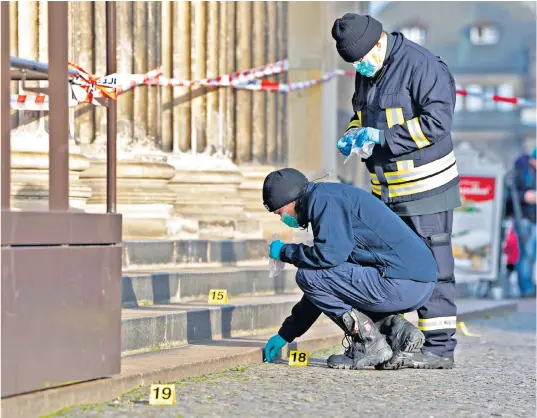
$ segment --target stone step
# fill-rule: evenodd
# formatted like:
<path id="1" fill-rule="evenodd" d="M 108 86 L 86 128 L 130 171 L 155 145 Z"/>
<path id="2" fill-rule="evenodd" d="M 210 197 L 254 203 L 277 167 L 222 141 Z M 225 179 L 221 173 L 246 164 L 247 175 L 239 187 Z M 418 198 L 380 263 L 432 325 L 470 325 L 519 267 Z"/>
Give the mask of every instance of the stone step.
<path id="1" fill-rule="evenodd" d="M 229 296 L 271 294 L 279 294 L 298 291 L 295 279 L 296 268 L 288 264 L 278 277 L 268 278 L 268 260 L 264 259 L 257 262 L 250 262 L 242 266 L 231 267 L 227 266 L 211 267 L 205 266 L 195 267 L 191 266 L 162 268 L 154 265 L 151 269 L 124 269 L 122 281 L 122 304 L 124 308 L 157 304 L 185 302 L 196 300 L 206 300 L 211 289 L 227 289 Z M 462 298 L 470 296 L 469 283 L 457 283 L 457 297 Z"/>
<path id="2" fill-rule="evenodd" d="M 277 295 L 230 297 L 228 305 L 212 305 L 204 301 L 197 301 L 140 307 L 122 310 L 122 354 L 128 355 L 161 349 L 176 347 L 203 341 L 237 337 L 277 330 L 283 321 L 290 313 L 293 306 L 301 297 L 301 292 Z M 488 309 L 493 305 L 501 310 L 512 305 L 509 300 L 504 303 L 481 299 L 459 299 L 458 304 L 458 318 Z M 417 322 L 417 313 L 409 313 L 407 317 Z M 318 323 L 330 323 L 329 319 L 322 315 Z"/>
<path id="3" fill-rule="evenodd" d="M 259 239 L 246 239 L 242 240 L 158 240 L 136 241 L 124 241 L 123 265 L 124 269 L 148 268 L 191 265 L 195 266 L 218 265 L 235 265 L 249 261 L 266 259 L 268 252 L 267 240 Z"/>
<path id="4" fill-rule="evenodd" d="M 201 299 L 207 300 L 210 289 L 227 289 L 229 296 L 265 294 L 264 293 L 278 294 L 298 290 L 295 280 L 296 267 L 287 265 L 280 275 L 269 279 L 268 260 L 264 260 L 254 265 L 239 267 L 222 267 L 174 268 L 152 271 L 139 269 L 133 273 L 125 269 L 122 279 L 122 307 L 144 306 L 162 303 L 184 302 Z"/>

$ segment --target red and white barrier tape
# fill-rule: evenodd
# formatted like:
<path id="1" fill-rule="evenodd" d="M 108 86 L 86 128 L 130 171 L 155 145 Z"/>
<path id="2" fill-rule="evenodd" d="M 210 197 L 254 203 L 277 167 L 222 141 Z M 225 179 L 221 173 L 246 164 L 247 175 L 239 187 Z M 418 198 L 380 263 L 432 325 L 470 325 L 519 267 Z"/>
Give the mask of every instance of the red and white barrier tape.
<path id="1" fill-rule="evenodd" d="M 24 110 L 45 111 L 49 111 L 49 96 L 43 95 L 25 95 L 22 94 L 18 95 L 10 95 L 10 108 L 14 110 Z M 68 102 L 68 107 L 73 107 L 85 102 L 81 102 L 71 97 Z"/>
<path id="2" fill-rule="evenodd" d="M 222 75 L 212 78 L 207 78 L 195 81 L 183 80 L 161 76 L 153 80 L 146 82 L 145 84 L 152 86 L 184 87 L 203 86 L 234 86 L 264 77 L 281 73 L 288 70 L 288 60 L 283 60 L 275 63 L 266 65 L 240 72 L 236 72 Z"/>

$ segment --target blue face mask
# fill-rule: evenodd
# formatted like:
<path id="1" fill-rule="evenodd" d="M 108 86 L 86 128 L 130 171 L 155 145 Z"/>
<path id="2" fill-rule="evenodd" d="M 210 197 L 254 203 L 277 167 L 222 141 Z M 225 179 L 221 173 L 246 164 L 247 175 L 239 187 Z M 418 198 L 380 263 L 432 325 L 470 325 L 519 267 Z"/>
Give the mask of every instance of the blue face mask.
<path id="1" fill-rule="evenodd" d="M 367 57 L 363 57 L 365 58 L 357 64 L 353 64 L 355 71 L 366 77 L 373 77 L 374 75 L 377 71 L 379 67 L 379 64 L 375 64 L 370 61 Z"/>
<path id="2" fill-rule="evenodd" d="M 282 216 L 281 221 L 288 226 L 292 228 L 299 228 L 300 226 L 296 218 L 289 215 L 285 212 L 284 212 Z"/>

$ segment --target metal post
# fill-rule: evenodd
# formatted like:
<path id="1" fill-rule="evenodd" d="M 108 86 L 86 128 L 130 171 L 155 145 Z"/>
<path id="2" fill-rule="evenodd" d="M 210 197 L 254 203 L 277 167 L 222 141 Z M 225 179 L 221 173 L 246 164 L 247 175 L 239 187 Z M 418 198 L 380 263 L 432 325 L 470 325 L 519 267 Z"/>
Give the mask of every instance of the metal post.
<path id="1" fill-rule="evenodd" d="M 10 138 L 10 71 L 9 48 L 10 43 L 9 34 L 9 2 L 1 2 L 1 88 L 0 108 L 1 120 L 1 209 L 10 209 L 10 181 L 11 161 Z"/>
<path id="2" fill-rule="evenodd" d="M 49 98 L 50 102 L 49 123 L 49 210 L 64 211 L 69 208 L 69 151 L 68 74 L 68 2 L 47 2 L 49 23 L 48 30 L 49 54 Z"/>
<path id="3" fill-rule="evenodd" d="M 116 175 L 117 153 L 117 105 L 115 101 L 109 100 L 107 111 L 107 213 L 116 213 L 117 190 L 116 186 L 117 182 Z M 116 73 L 117 69 L 116 56 L 116 5 L 115 1 L 106 1 L 106 48 L 107 74 L 111 74 Z"/>

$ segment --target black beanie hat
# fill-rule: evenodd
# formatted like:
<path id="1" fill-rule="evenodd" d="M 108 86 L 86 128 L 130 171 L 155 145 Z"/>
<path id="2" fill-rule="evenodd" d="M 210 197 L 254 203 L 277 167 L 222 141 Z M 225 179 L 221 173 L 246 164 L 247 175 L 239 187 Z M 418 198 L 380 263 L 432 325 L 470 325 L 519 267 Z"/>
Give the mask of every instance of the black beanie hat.
<path id="1" fill-rule="evenodd" d="M 368 15 L 364 16 L 352 13 L 347 13 L 341 18 L 336 19 L 332 28 L 332 36 L 336 42 L 336 47 L 340 55 L 346 62 L 353 63 L 363 58 L 374 46 L 379 40 L 383 30 L 380 22 Z"/>
<path id="2" fill-rule="evenodd" d="M 272 172 L 264 179 L 263 190 L 263 202 L 266 209 L 272 212 L 296 200 L 299 196 L 301 192 L 308 183 L 308 179 L 298 170 L 291 168 L 286 168 Z"/>

